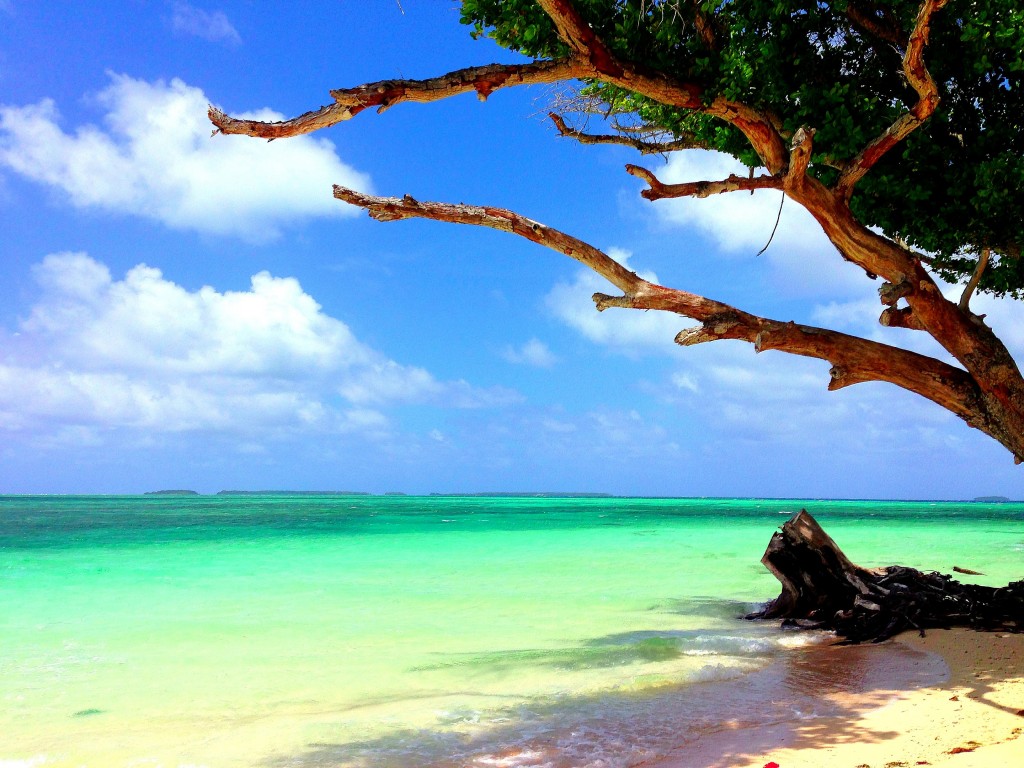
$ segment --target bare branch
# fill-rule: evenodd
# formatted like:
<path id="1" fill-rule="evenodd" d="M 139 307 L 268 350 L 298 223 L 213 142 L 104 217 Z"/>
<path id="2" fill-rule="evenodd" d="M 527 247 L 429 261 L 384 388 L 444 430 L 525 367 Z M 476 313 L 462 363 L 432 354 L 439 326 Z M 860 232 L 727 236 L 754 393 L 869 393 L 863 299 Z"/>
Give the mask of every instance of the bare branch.
<path id="1" fill-rule="evenodd" d="M 988 264 L 991 250 L 987 247 L 982 249 L 977 266 L 966 287 L 959 302 L 959 308 L 963 311 L 969 311 L 969 306 L 970 298 L 980 282 L 983 273 Z"/>
<path id="2" fill-rule="evenodd" d="M 209 118 L 221 133 L 240 134 L 269 139 L 289 137 L 308 133 L 349 119 L 367 108 L 377 107 L 379 111 L 403 102 L 427 103 L 469 92 L 476 92 L 479 98 L 486 99 L 493 91 L 510 86 L 557 82 L 587 76 L 588 69 L 566 58 L 521 65 L 489 65 L 460 69 L 438 77 L 421 80 L 386 80 L 351 88 L 330 91 L 335 103 L 279 123 L 236 119 L 211 106 L 209 110 Z"/>
<path id="3" fill-rule="evenodd" d="M 668 311 L 700 321 L 701 326 L 683 332 L 676 338 L 679 344 L 689 345 L 722 339 L 738 339 L 754 343 L 756 351 L 775 350 L 825 360 L 834 366 L 829 389 L 866 381 L 885 381 L 915 392 L 945 407 L 980 429 L 986 429 L 986 424 L 979 421 L 978 387 L 966 372 L 935 359 L 895 347 L 828 330 L 762 318 L 708 298 L 646 281 L 601 251 L 576 238 L 502 208 L 418 201 L 411 197 L 389 198 L 373 196 L 335 185 L 334 197 L 367 210 L 372 218 L 382 221 L 418 218 L 489 227 L 517 235 L 564 254 L 584 264 L 623 291 L 624 296 L 593 295 L 598 310 L 617 307 Z"/>
<path id="4" fill-rule="evenodd" d="M 925 0 L 920 9 L 903 60 L 903 71 L 909 83 L 917 93 L 919 98 L 916 104 L 898 119 L 854 158 L 838 180 L 835 191 L 848 198 L 854 186 L 888 151 L 901 142 L 933 114 L 940 100 L 937 85 L 926 68 L 923 58 L 923 53 L 928 41 L 932 15 L 946 4 L 947 0 Z"/>
<path id="5" fill-rule="evenodd" d="M 655 175 L 647 169 L 631 164 L 624 167 L 628 173 L 645 181 L 650 188 L 642 191 L 641 196 L 652 201 L 661 199 L 687 197 L 705 198 L 718 194 L 743 190 L 770 189 L 782 189 L 785 181 L 777 176 L 744 177 L 731 174 L 727 179 L 719 181 L 702 181 L 673 184 L 666 184 L 657 179 Z"/>
<path id="6" fill-rule="evenodd" d="M 368 195 L 336 184 L 333 194 L 337 199 L 366 209 L 371 217 L 379 221 L 391 221 L 410 218 L 420 218 L 487 227 L 513 233 L 567 255 L 595 271 L 625 293 L 631 295 L 643 292 L 646 282 L 606 254 L 579 239 L 502 208 L 418 201 L 407 195 L 402 198 L 390 198 Z"/>
<path id="7" fill-rule="evenodd" d="M 569 127 L 561 116 L 551 111 L 549 116 L 562 136 L 574 139 L 583 144 L 613 144 L 631 147 L 638 150 L 643 154 L 662 154 L 675 151 L 698 148 L 707 148 L 706 144 L 690 138 L 682 138 L 666 142 L 659 142 L 645 141 L 632 136 L 619 134 L 598 135 L 584 133 L 580 130 Z"/>

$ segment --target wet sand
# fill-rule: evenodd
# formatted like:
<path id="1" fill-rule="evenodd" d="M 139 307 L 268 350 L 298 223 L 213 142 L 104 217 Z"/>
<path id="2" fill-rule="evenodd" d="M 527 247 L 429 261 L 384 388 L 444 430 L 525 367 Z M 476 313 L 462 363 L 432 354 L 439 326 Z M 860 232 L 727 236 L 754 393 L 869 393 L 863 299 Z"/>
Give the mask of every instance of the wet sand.
<path id="1" fill-rule="evenodd" d="M 997 768 L 1024 765 L 1024 635 L 973 632 L 969 630 L 931 630 L 924 639 L 910 633 L 882 646 L 820 649 L 798 664 L 791 664 L 791 675 L 799 676 L 803 667 L 811 684 L 832 678 L 854 678 L 856 685 L 821 689 L 822 696 L 836 706 L 841 713 L 750 727 L 740 726 L 698 736 L 674 750 L 668 757 L 643 764 L 644 768 L 760 768 L 772 762 L 783 768 L 896 768 L 925 765 L 953 768 Z M 892 679 L 902 679 L 899 685 L 886 684 L 886 664 L 878 664 L 880 658 L 891 656 L 899 666 Z M 934 675 L 939 658 L 944 664 L 944 674 Z"/>

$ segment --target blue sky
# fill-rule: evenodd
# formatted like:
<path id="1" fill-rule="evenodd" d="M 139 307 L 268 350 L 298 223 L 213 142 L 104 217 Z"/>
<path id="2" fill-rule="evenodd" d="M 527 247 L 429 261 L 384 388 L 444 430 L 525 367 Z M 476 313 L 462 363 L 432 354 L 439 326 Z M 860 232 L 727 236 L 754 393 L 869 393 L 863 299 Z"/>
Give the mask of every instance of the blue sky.
<path id="1" fill-rule="evenodd" d="M 472 41 L 453 3 L 416 0 L 191 3 L 159 0 L 84 3 L 0 1 L 0 493 L 138 492 L 163 488 L 353 490 L 380 492 L 579 491 L 653 495 L 963 498 L 993 494 L 1024 498 L 1024 472 L 999 445 L 935 406 L 887 385 L 867 384 L 827 393 L 827 365 L 728 342 L 681 350 L 671 340 L 687 319 L 617 310 L 595 313 L 589 295 L 609 287 L 564 257 L 501 233 L 422 221 L 380 224 L 332 199 L 333 182 L 380 194 L 504 206 L 585 239 L 661 280 L 772 317 L 829 326 L 940 354 L 916 335 L 878 327 L 877 285 L 838 258 L 810 220 L 792 203 L 769 250 L 759 257 L 779 207 L 777 192 L 651 204 L 638 197 L 642 184 L 622 171 L 626 162 L 642 163 L 668 181 L 726 176 L 731 160 L 700 152 L 645 159 L 622 147 L 584 147 L 559 137 L 544 117 L 551 92 L 543 87 L 496 92 L 485 104 L 469 97 L 369 114 L 311 136 L 270 144 L 240 137 L 209 137 L 207 102 L 236 114 L 292 116 L 329 101 L 328 89 L 393 77 L 428 77 L 467 65 L 516 59 L 487 41 Z M 1024 349 L 1022 305 L 975 299 L 1020 360 Z"/>

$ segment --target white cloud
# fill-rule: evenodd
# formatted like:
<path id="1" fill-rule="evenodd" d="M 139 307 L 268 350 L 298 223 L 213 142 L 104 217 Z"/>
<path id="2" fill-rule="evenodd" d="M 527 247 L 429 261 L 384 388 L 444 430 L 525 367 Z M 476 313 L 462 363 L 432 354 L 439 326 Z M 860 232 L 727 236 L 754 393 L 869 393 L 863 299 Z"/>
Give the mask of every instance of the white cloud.
<path id="1" fill-rule="evenodd" d="M 208 97 L 200 90 L 177 79 L 152 83 L 114 74 L 110 85 L 95 98 L 106 111 L 103 127 L 83 125 L 70 134 L 62 129 L 56 104 L 48 99 L 25 107 L 0 106 L 0 166 L 63 192 L 74 206 L 141 216 L 173 228 L 261 241 L 276 237 L 285 224 L 309 218 L 355 215 L 358 210 L 339 204 L 330 193 L 334 182 L 366 190 L 370 179 L 340 161 L 331 142 L 306 136 L 269 143 L 239 136 L 212 136 L 207 116 Z M 266 109 L 242 115 L 263 120 L 280 120 L 284 116 Z"/>
<path id="2" fill-rule="evenodd" d="M 176 32 L 201 38 L 209 42 L 221 42 L 233 45 L 241 44 L 241 37 L 226 15 L 221 11 L 206 11 L 195 7 L 185 2 L 175 2 L 171 20 L 172 29 Z"/>
<path id="3" fill-rule="evenodd" d="M 116 281 L 106 266 L 80 252 L 48 255 L 33 271 L 42 293 L 16 333 L 5 338 L 5 355 L 0 360 L 0 429 L 56 432 L 60 429 L 144 429 L 159 432 L 206 430 L 248 433 L 272 431 L 382 434 L 390 425 L 381 409 L 402 402 L 425 402 L 454 407 L 480 407 L 513 402 L 519 395 L 504 389 L 480 390 L 463 381 L 440 382 L 424 369 L 398 364 L 357 340 L 344 323 L 327 315 L 293 278 L 277 278 L 265 272 L 253 276 L 249 290 L 220 292 L 208 286 L 192 292 L 166 279 L 159 270 L 140 264 Z"/>
<path id="4" fill-rule="evenodd" d="M 654 206 L 665 221 L 697 229 L 733 258 L 753 259 L 771 239 L 769 248 L 759 257 L 776 272 L 778 285 L 787 292 L 809 295 L 862 292 L 867 284 L 864 272 L 841 259 L 814 219 L 805 209 L 788 199 L 783 206 L 778 228 L 772 238 L 772 233 L 779 211 L 782 192 L 774 190 L 759 190 L 752 195 L 747 192 L 726 193 L 703 199 L 685 198 L 657 201 Z M 722 153 L 698 150 L 675 153 L 657 176 L 667 183 L 726 179 L 730 174 L 747 175 L 748 169 L 729 156 Z"/>
<path id="5" fill-rule="evenodd" d="M 536 338 L 532 338 L 517 348 L 509 346 L 502 351 L 502 357 L 510 363 L 545 368 L 550 368 L 557 362 L 557 358 L 544 343 Z"/>

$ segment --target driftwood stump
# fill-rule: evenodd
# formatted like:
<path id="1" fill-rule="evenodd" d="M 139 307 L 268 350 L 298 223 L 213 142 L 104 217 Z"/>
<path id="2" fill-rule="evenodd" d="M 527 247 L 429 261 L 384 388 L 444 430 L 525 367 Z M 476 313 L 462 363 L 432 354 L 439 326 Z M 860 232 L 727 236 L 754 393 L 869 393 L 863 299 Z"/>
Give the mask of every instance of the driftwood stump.
<path id="1" fill-rule="evenodd" d="M 753 619 L 783 619 L 783 624 L 809 628 L 833 630 L 847 642 L 881 641 L 908 629 L 944 628 L 962 626 L 985 630 L 1024 631 L 1024 581 L 1013 582 L 1002 588 L 963 584 L 944 574 L 923 572 L 900 566 L 872 569 L 853 564 L 806 510 L 796 514 L 773 536 L 761 561 L 782 583 L 782 593 L 762 610 L 747 617 Z"/>

